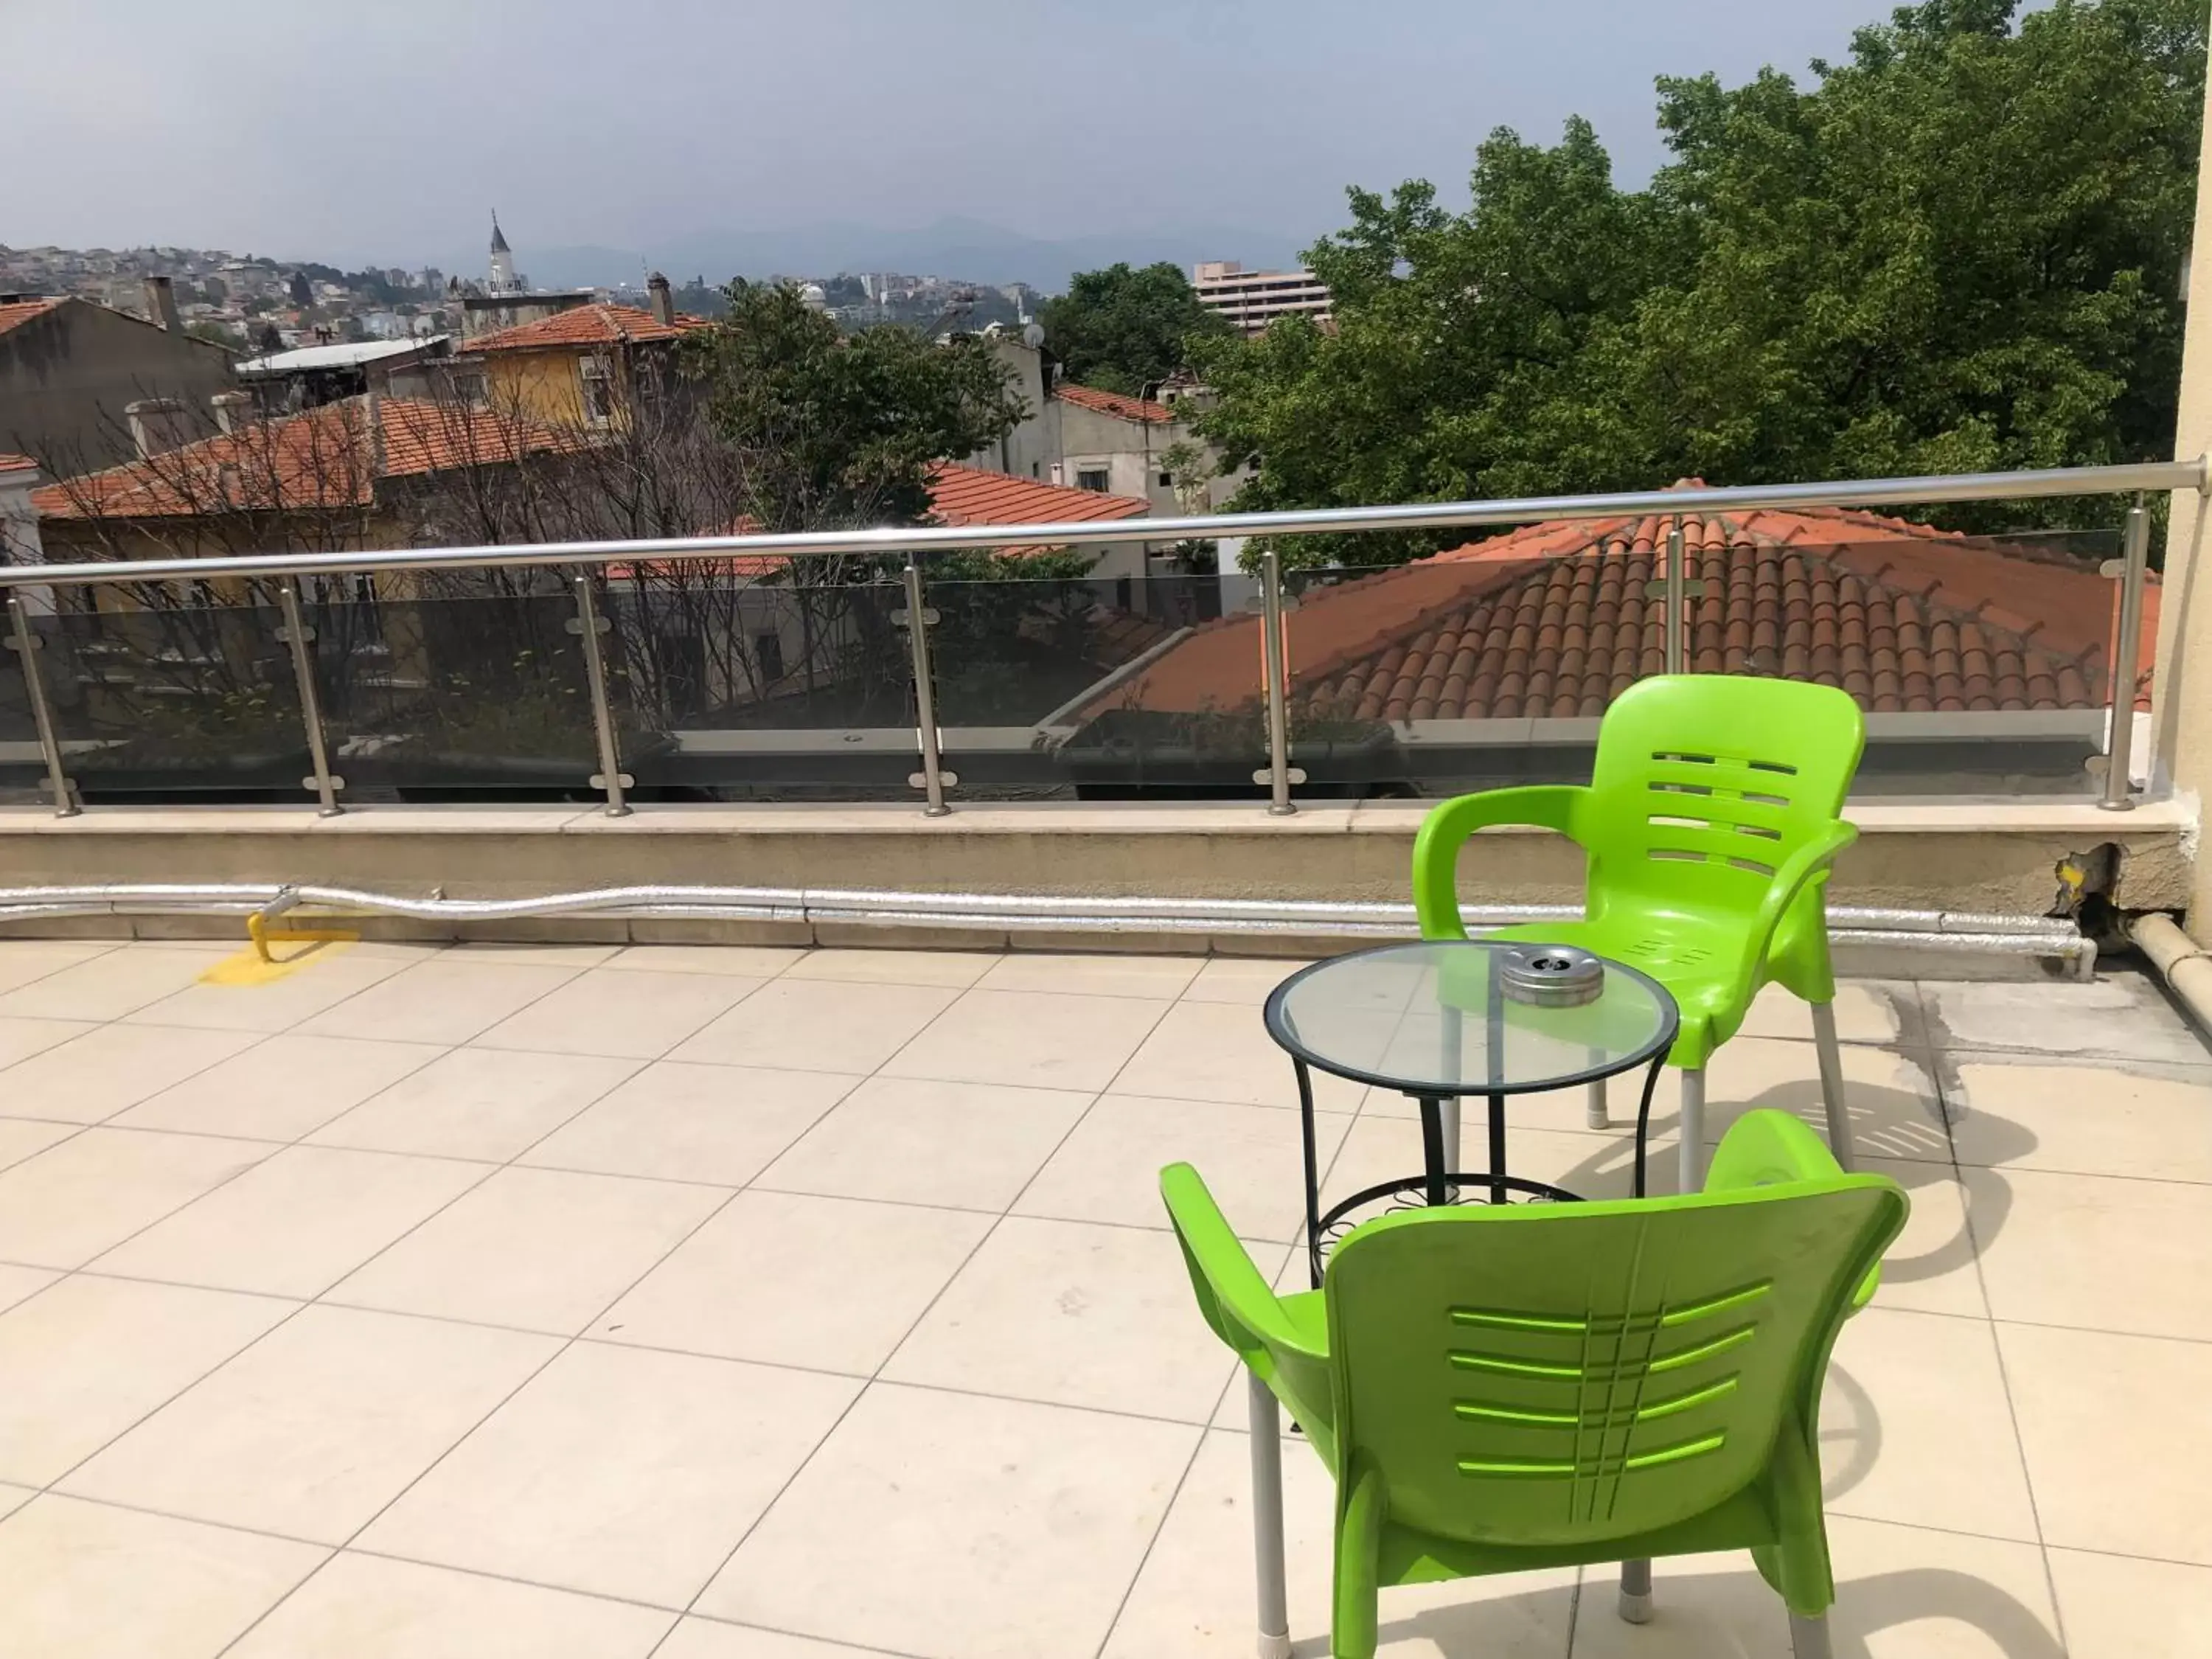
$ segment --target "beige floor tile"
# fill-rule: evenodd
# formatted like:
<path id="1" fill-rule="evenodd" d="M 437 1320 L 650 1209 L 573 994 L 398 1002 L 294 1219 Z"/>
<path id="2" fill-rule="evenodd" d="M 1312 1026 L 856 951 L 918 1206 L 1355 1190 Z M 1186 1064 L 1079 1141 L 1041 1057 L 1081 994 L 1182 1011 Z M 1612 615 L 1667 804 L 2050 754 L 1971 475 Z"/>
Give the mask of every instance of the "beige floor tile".
<path id="1" fill-rule="evenodd" d="M 0 1260 L 64 1268 L 76 1267 L 253 1164 L 276 1150 L 270 1143 L 94 1127 L 0 1173 Z"/>
<path id="2" fill-rule="evenodd" d="M 90 1021 L 0 1017 L 0 1067 L 11 1067 L 21 1060 L 97 1029 Z M 13 1087 L 0 1086 L 0 1103 L 18 1110 Z M 0 1085 L 5 1083 L 4 1073 L 0 1073 Z"/>
<path id="3" fill-rule="evenodd" d="M 465 1042 L 574 978 L 580 968 L 514 958 L 506 953 L 447 952 L 410 966 L 305 1022 L 302 1029 L 312 1034 L 452 1044 Z"/>
<path id="4" fill-rule="evenodd" d="M 866 1650 L 694 1617 L 684 1619 L 655 1653 L 653 1659 L 881 1659 L 879 1650 Z"/>
<path id="5" fill-rule="evenodd" d="M 95 940 L 0 939 L 0 993 L 9 992 L 119 947 L 114 943 Z"/>
<path id="6" fill-rule="evenodd" d="M 55 1271 L 0 1264 L 0 1311 L 14 1307 L 58 1279 L 61 1275 Z"/>
<path id="7" fill-rule="evenodd" d="M 77 1123 L 97 1123 L 248 1048 L 256 1039 L 242 1034 L 110 1025 L 99 1027 L 0 1073 L 0 1086 L 14 1115 Z"/>
<path id="8" fill-rule="evenodd" d="M 0 1485 L 0 1517 L 4 1517 L 40 1494 L 35 1488 Z"/>
<path id="9" fill-rule="evenodd" d="M 2069 1659 L 2199 1659 L 2212 1650 L 2212 1568 L 2054 1548 L 2048 1552 L 2049 1566 L 2066 1628 Z"/>
<path id="10" fill-rule="evenodd" d="M 991 1227 L 991 1218 L 977 1213 L 750 1190 L 741 1194 L 595 1322 L 591 1334 L 624 1343 L 858 1374 L 871 1373 L 890 1354 Z"/>
<path id="11" fill-rule="evenodd" d="M 965 988 L 971 986 L 1002 959 L 999 952 L 893 949 L 886 950 L 830 948 L 812 950 L 786 970 L 786 976 L 795 979 Z"/>
<path id="12" fill-rule="evenodd" d="M 958 992 L 942 987 L 799 978 L 800 964 L 731 1009 L 671 1053 L 669 1058 L 681 1060 L 866 1074 L 879 1066 L 955 1000 Z"/>
<path id="13" fill-rule="evenodd" d="M 1171 1235 L 1132 1228 L 1008 1217 L 975 1253 L 882 1370 L 888 1380 L 1204 1423 L 1220 1396 L 1234 1358 L 1206 1327 L 1194 1304 L 1179 1246 Z"/>
<path id="14" fill-rule="evenodd" d="M 264 982 L 238 984 L 196 984 L 142 1007 L 129 1017 L 131 1023 L 263 1032 L 284 1031 L 398 973 L 422 957 L 385 954 L 360 945 L 343 943 L 319 946 L 285 977 Z"/>
<path id="15" fill-rule="evenodd" d="M 295 1310 L 279 1299 L 79 1275 L 70 1277 L 0 1316 L 0 1478 L 40 1486 L 50 1483 L 268 1331 Z"/>
<path id="16" fill-rule="evenodd" d="M 131 945 L 57 971 L 0 995 L 0 1016 L 98 1021 L 118 1019 L 143 1006 L 192 985 L 203 972 L 236 953 L 238 945 L 161 947 Z"/>
<path id="17" fill-rule="evenodd" d="M 1201 957 L 1101 953 L 1071 954 L 1017 951 L 1004 956 L 975 982 L 980 988 L 1000 991 L 1024 991 L 1072 994 L 1112 995 L 1168 1000 L 1180 995 L 1194 979 L 1205 960 Z"/>
<path id="18" fill-rule="evenodd" d="M 1015 1659 L 1015 1656 L 1090 1654 L 1104 1638 L 1194 1447 L 1199 1431 L 1184 1425 L 878 1384 L 855 1405 L 701 1597 L 699 1612 L 792 1632 L 942 1659 Z M 839 1536 L 842 1548 L 824 1552 L 822 1538 Z M 850 1571 L 854 1559 L 872 1564 L 865 1575 Z"/>
<path id="19" fill-rule="evenodd" d="M 137 1104 L 116 1120 L 127 1127 L 173 1129 L 281 1140 L 298 1139 L 445 1053 L 438 1046 L 288 1034 L 270 1037 Z"/>
<path id="20" fill-rule="evenodd" d="M 1310 963 L 1297 958 L 1249 958 L 1218 957 L 1206 959 L 1182 995 L 1182 1000 L 1237 1004 L 1258 1008 L 1276 987 Z"/>
<path id="21" fill-rule="evenodd" d="M 70 1475 L 62 1486 L 69 1493 L 332 1544 L 343 1541 L 400 1492 L 546 1360 L 559 1345 L 549 1337 L 344 1309 L 310 1306 L 123 1436 Z"/>
<path id="22" fill-rule="evenodd" d="M 1164 1000 L 1116 996 L 1094 997 L 979 988 L 965 994 L 883 1067 L 885 1075 L 1090 1091 L 1106 1088 L 1169 1006 Z"/>
<path id="23" fill-rule="evenodd" d="M 1250 1659 L 1255 1640 L 1249 1444 L 1241 1434 L 1208 1434 L 1103 1649 L 1103 1659 Z M 1379 1603 L 1379 1654 L 1391 1659 L 1564 1659 L 1574 1613 L 1575 1569 L 1566 1569 L 1385 1589 Z M 1329 1474 L 1304 1443 L 1291 1441 L 1283 1446 L 1286 1575 L 1291 1634 L 1298 1656 L 1326 1655 L 1330 1620 L 1333 1489 Z"/>
<path id="24" fill-rule="evenodd" d="M 1959 1054 L 1946 1091 L 1960 1164 L 2212 1183 L 2212 1068 L 2154 1066 L 2124 1061 L 2067 1063 L 2023 1054 Z"/>
<path id="25" fill-rule="evenodd" d="M 2007 1400 L 2008 1366 L 2001 1368 L 1991 1328 L 1985 1322 L 1891 1309 L 1876 1304 L 1850 1320 L 1837 1342 L 1822 1400 L 1820 1436 L 1826 1508 L 1832 1514 L 2027 1541 L 2037 1540 L 2036 1517 Z"/>
<path id="26" fill-rule="evenodd" d="M 1196 1098 L 1296 1109 L 1299 1100 L 1290 1056 L 1267 1036 L 1258 1009 L 1244 1005 L 1183 1001 L 1169 1011 L 1112 1085 L 1115 1092 L 1167 1098 Z M 1358 1105 L 1365 1086 L 1314 1072 L 1315 1103 L 1318 1109 L 1351 1110 Z"/>
<path id="27" fill-rule="evenodd" d="M 2045 1542 L 2055 1547 L 2147 1556 L 2212 1566 L 2212 1511 L 2203 1502 L 2204 1470 L 2212 1468 L 2212 1419 L 2201 1407 L 2212 1395 L 2212 1344 L 2001 1323 L 1996 1328 Z"/>
<path id="28" fill-rule="evenodd" d="M 19 1163 L 77 1133 L 78 1126 L 71 1123 L 7 1118 L 0 1120 L 0 1170 Z"/>
<path id="29" fill-rule="evenodd" d="M 773 1189 L 1000 1212 L 1012 1204 L 1085 1110 L 1092 1097 L 1080 1092 L 878 1077 L 863 1082 L 759 1176 L 756 1184 Z"/>
<path id="30" fill-rule="evenodd" d="M 830 1110 L 860 1079 L 833 1073 L 659 1061 L 645 1068 L 531 1149 L 520 1161 L 537 1166 L 739 1186 L 753 1179 Z"/>
<path id="31" fill-rule="evenodd" d="M 2028 982 L 1924 983 L 1923 990 L 1932 1043 L 1950 1049 L 2016 1049 L 2063 1055 L 2104 1054 L 2148 1061 L 2204 1065 L 2212 1054 L 2147 975 L 2130 972 L 2102 973 L 2094 983 Z"/>
<path id="32" fill-rule="evenodd" d="M 594 1054 L 643 1060 L 657 1058 L 768 981 L 740 976 L 594 969 L 585 973 L 473 1039 L 476 1046 L 553 1053 Z"/>
<path id="33" fill-rule="evenodd" d="M 1846 1043 L 1840 1053 L 1855 1146 L 1863 1157 L 1950 1162 L 1952 1156 L 1931 1063 L 1924 1054 Z M 1759 1106 L 1788 1111 L 1826 1134 L 1826 1115 L 1814 1046 L 1777 1039 L 1738 1037 L 1715 1054 L 1708 1069 L 1706 1137 L 1715 1143 L 1743 1109 Z M 1679 1106 L 1678 1075 L 1670 1072 L 1661 1083 L 1669 1106 Z"/>
<path id="34" fill-rule="evenodd" d="M 568 1349 L 515 1395 L 361 1535 L 360 1548 L 544 1584 L 675 1607 L 687 1605 L 854 1399 L 860 1384 L 851 1379 L 587 1342 Z"/>
<path id="35" fill-rule="evenodd" d="M 226 1654 L 229 1659 L 645 1659 L 671 1624 L 671 1614 L 633 1605 L 347 1552 L 334 1559 Z"/>
<path id="36" fill-rule="evenodd" d="M 1839 1039 L 1846 1042 L 1917 1047 L 1926 1042 L 1917 986 L 1909 981 L 1863 980 L 1839 981 L 1833 1006 Z M 1740 1036 L 1813 1040 L 1814 1026 L 1810 1006 L 1779 985 L 1768 985 L 1755 997 L 1739 1032 Z"/>
<path id="37" fill-rule="evenodd" d="M 611 942 L 554 943 L 523 940 L 472 940 L 452 945 L 445 953 L 452 961 L 506 963 L 580 969 L 597 968 L 610 961 L 628 946 Z M 620 926 L 582 919 L 583 927 Z"/>
<path id="38" fill-rule="evenodd" d="M 1878 1306 L 1986 1319 L 1989 1310 L 1975 1257 L 1974 1233 L 1967 1223 L 1969 1196 L 1952 1168 L 1930 1162 L 1861 1158 L 1859 1171 L 1887 1175 L 1905 1188 L 1911 1206 L 1904 1232 L 1891 1245 L 1884 1261 Z"/>
<path id="39" fill-rule="evenodd" d="M 0 1526 L 0 1580 L 10 1587 L 0 1601 L 0 1650 L 16 1659 L 204 1659 L 218 1653 L 313 1571 L 326 1553 L 313 1546 L 47 1495 L 12 1514 Z"/>
<path id="40" fill-rule="evenodd" d="M 373 1150 L 504 1162 L 512 1159 L 637 1071 L 636 1062 L 598 1057 L 539 1055 L 495 1050 L 462 1048 L 450 1052 L 325 1125 L 308 1138 L 313 1142 Z"/>
<path id="41" fill-rule="evenodd" d="M 1298 1116 L 1273 1108 L 1110 1095 L 1099 1098 L 1014 1206 L 1023 1214 L 1163 1229 L 1170 1224 L 1159 1195 L 1159 1171 L 1170 1163 L 1189 1162 L 1200 1171 L 1233 1227 L 1246 1237 L 1287 1242 L 1297 1236 L 1304 1222 L 1304 1162 Z M 1318 1168 L 1328 1169 L 1353 1120 L 1339 1113 L 1316 1113 L 1315 1136 Z"/>
<path id="42" fill-rule="evenodd" d="M 651 1268 L 728 1197 L 719 1187 L 509 1167 L 498 1172 L 342 1281 L 328 1295 L 337 1303 L 572 1334 L 577 1332 Z"/>
<path id="43" fill-rule="evenodd" d="M 285 1149 L 95 1260 L 94 1272 L 311 1300 L 485 1177 L 485 1168 L 476 1164 L 333 1148 L 298 1146 Z"/>
<path id="44" fill-rule="evenodd" d="M 803 948 L 769 946 L 669 945 L 633 945 L 623 949 L 602 964 L 609 969 L 693 973 L 765 980 L 778 975 L 806 955 Z"/>
<path id="45" fill-rule="evenodd" d="M 2012 1170 L 1962 1170 L 1991 1314 L 1997 1319 L 2200 1340 L 2212 1333 L 2212 1277 L 2204 1270 L 2212 1229 L 2212 1186 Z"/>

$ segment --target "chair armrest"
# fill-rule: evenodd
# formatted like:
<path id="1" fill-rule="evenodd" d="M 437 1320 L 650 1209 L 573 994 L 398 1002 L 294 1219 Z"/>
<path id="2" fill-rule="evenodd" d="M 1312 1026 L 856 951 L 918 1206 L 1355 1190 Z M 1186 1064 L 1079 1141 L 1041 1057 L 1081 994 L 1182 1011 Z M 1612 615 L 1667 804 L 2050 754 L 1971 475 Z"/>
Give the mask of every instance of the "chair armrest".
<path id="1" fill-rule="evenodd" d="M 1440 804 L 1427 814 L 1418 833 L 1413 860 L 1413 891 L 1424 939 L 1462 939 L 1467 937 L 1457 901 L 1456 862 L 1461 845 L 1480 830 L 1510 824 L 1547 829 L 1576 840 L 1581 802 L 1589 792 L 1581 786 L 1545 785 L 1504 788 L 1459 797 Z"/>
<path id="2" fill-rule="evenodd" d="M 1328 1357 L 1303 1337 L 1283 1311 L 1276 1295 L 1230 1226 L 1198 1172 L 1188 1163 L 1176 1163 L 1161 1170 L 1160 1190 L 1182 1251 L 1202 1314 L 1210 1328 L 1249 1364 L 1259 1360 L 1262 1376 L 1272 1376 L 1275 1368 L 1268 1350 L 1284 1350 L 1318 1360 Z"/>
<path id="3" fill-rule="evenodd" d="M 1702 1190 L 1711 1194 L 1771 1185 L 1838 1178 L 1845 1174 L 1825 1141 L 1798 1118 L 1775 1109 L 1755 1109 L 1742 1115 L 1724 1135 L 1710 1164 Z M 1855 1290 L 1850 1310 L 1855 1313 L 1870 1302 L 1881 1282 L 1878 1261 Z"/>
<path id="4" fill-rule="evenodd" d="M 1838 819 L 1800 847 L 1777 869 L 1745 933 L 1746 948 L 1738 967 L 1729 1006 L 1747 1006 L 1756 985 L 1756 976 L 1767 958 L 1778 927 L 1808 887 L 1830 870 L 1836 857 L 1858 837 L 1856 826 Z"/>

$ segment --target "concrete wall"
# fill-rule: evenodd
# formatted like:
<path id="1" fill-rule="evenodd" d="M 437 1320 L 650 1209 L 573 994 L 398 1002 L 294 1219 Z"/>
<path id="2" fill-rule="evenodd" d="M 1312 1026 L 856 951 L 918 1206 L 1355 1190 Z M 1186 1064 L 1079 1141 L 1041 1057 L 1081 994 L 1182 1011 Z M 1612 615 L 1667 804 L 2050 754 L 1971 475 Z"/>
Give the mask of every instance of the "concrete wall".
<path id="1" fill-rule="evenodd" d="M 216 429 L 209 398 L 234 387 L 231 354 L 218 347 L 82 301 L 70 301 L 0 335 L 0 450 L 27 453 L 60 473 L 76 473 L 134 458 L 123 412 L 129 403 L 153 397 L 177 398 L 185 401 L 185 436 L 198 437 Z"/>

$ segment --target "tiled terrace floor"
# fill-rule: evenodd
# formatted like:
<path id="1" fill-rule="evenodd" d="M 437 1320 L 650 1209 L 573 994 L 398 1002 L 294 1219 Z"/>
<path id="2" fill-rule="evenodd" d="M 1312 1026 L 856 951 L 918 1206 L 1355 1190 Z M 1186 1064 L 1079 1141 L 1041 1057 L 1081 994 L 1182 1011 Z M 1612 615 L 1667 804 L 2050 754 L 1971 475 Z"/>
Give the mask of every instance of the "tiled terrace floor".
<path id="1" fill-rule="evenodd" d="M 1152 1186 L 1163 1161 L 1193 1158 L 1268 1267 L 1288 1269 L 1299 1199 L 1288 1069 L 1260 1030 L 1257 1003 L 1287 964 L 1218 960 L 700 949 L 349 947 L 256 988 L 196 984 L 227 948 L 0 942 L 0 1624 L 8 1658 L 838 1659 L 874 1650 L 944 1659 L 1246 1659 L 1252 1644 L 1241 1389 L 1194 1313 Z M 1822 1430 L 1846 1659 L 2198 1659 L 2212 1638 L 2212 1060 L 2152 988 L 2125 975 L 2090 986 L 1856 984 L 1841 1004 L 1862 1138 L 1917 1205 L 1879 1300 L 1842 1339 Z M 1592 1570 L 1385 1594 L 1388 1654 L 1663 1659 L 1785 1653 L 1781 1612 L 1742 1559 L 1661 1563 L 1656 1620 L 1636 1629 L 1614 1619 L 1610 1572 Z M 1713 1101 L 1814 1105 L 1803 1011 L 1777 1003 L 1716 1062 Z M 1583 1131 L 1578 1097 L 1519 1110 L 1515 1167 L 1594 1193 L 1622 1188 L 1627 1135 Z M 1329 1091 L 1321 1137 L 1337 1190 L 1409 1168 L 1415 1133 L 1399 1101 Z M 1319 1465 L 1290 1449 L 1292 1617 L 1301 1656 L 1325 1651 L 1327 1494 Z"/>

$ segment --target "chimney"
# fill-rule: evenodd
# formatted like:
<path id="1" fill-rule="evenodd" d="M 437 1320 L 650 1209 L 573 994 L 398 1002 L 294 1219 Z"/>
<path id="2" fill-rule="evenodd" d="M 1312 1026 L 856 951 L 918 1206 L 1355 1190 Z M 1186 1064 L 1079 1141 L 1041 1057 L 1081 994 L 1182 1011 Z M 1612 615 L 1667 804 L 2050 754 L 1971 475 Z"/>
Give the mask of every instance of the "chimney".
<path id="1" fill-rule="evenodd" d="M 148 276 L 145 280 L 145 299 L 149 319 L 170 333 L 181 333 L 182 327 L 172 278 L 165 275 Z"/>
<path id="2" fill-rule="evenodd" d="M 649 311 L 654 319 L 664 325 L 672 326 L 675 319 L 670 281 L 663 273 L 653 272 L 647 282 Z"/>
<path id="3" fill-rule="evenodd" d="M 181 400 L 164 397 L 136 400 L 125 405 L 125 413 L 135 450 L 141 459 L 174 447 L 186 441 L 183 416 L 185 406 Z"/>
<path id="4" fill-rule="evenodd" d="M 380 388 L 373 385 L 365 394 L 363 404 L 368 455 L 368 485 L 373 495 L 377 482 L 384 477 L 386 463 L 386 452 L 383 411 L 383 396 Z"/>
<path id="5" fill-rule="evenodd" d="M 253 401 L 252 394 L 243 391 L 232 391 L 215 394 L 209 399 L 216 422 L 222 434 L 234 434 L 246 420 L 246 411 Z"/>

